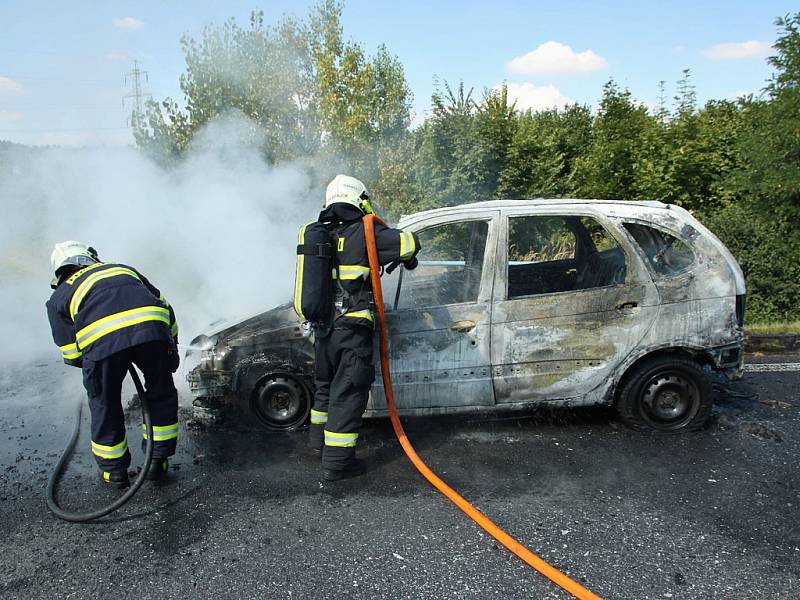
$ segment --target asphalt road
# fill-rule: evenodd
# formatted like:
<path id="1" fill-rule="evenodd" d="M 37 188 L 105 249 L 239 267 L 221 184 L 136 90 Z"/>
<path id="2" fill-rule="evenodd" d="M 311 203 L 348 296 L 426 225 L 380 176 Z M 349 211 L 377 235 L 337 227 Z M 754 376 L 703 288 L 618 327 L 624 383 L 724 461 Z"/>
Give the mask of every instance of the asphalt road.
<path id="1" fill-rule="evenodd" d="M 81 391 L 79 372 L 48 361 L 0 370 L 0 596 L 4 598 L 498 598 L 566 598 L 570 597 L 502 548 L 421 478 L 403 455 L 385 419 L 366 423 L 361 451 L 371 468 L 363 478 L 322 484 L 318 461 L 305 449 L 304 434 L 272 435 L 237 427 L 205 432 L 184 429 L 168 483 L 157 487 L 148 483 L 131 503 L 99 524 L 75 525 L 60 522 L 45 509 L 45 482 L 72 428 L 73 405 Z M 800 356 L 748 357 L 751 363 L 782 363 L 783 367 L 753 365 L 743 381 L 720 396 L 711 426 L 700 433 L 658 437 L 634 433 L 613 421 L 603 409 L 482 417 L 406 419 L 409 436 L 429 465 L 488 516 L 539 555 L 604 598 L 649 599 L 674 598 L 800 598 Z M 113 499 L 115 492 L 100 488 L 88 447 L 85 425 L 80 449 L 61 488 L 63 503 L 73 509 L 85 509 Z"/>

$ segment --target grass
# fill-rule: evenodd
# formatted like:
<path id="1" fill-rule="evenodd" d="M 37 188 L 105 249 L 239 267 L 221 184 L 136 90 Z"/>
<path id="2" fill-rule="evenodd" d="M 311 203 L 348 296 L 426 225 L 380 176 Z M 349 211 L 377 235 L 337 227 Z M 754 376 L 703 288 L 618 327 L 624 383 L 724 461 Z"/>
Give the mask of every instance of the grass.
<path id="1" fill-rule="evenodd" d="M 764 334 L 768 335 L 785 334 L 800 334 L 800 321 L 790 321 L 788 322 L 756 323 L 752 324 L 745 324 L 745 332 L 752 334 Z"/>

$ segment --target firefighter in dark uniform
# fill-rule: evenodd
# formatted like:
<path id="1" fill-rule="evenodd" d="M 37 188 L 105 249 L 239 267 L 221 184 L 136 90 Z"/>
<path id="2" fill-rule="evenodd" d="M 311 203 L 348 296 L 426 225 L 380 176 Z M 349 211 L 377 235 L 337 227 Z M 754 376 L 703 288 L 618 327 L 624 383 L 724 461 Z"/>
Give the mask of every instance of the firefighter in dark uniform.
<path id="1" fill-rule="evenodd" d="M 373 212 L 364 183 L 352 177 L 339 174 L 327 187 L 325 207 L 317 220 L 328 225 L 333 235 L 336 257 L 337 290 L 335 319 L 329 331 L 317 331 L 315 339 L 315 395 L 311 415 L 310 442 L 312 449 L 322 452 L 323 478 L 330 481 L 360 475 L 365 471 L 363 464 L 355 458 L 355 449 L 371 386 L 374 380 L 373 349 L 374 316 L 371 308 L 372 292 L 362 216 Z M 415 234 L 376 224 L 376 242 L 381 266 L 400 261 L 408 268 L 414 268 L 420 245 Z"/>
<path id="2" fill-rule="evenodd" d="M 167 459 L 174 454 L 178 435 L 177 394 L 171 375 L 178 369 L 177 326 L 174 311 L 158 290 L 139 271 L 125 265 L 100 262 L 94 249 L 80 242 L 68 241 L 56 244 L 50 259 L 55 277 L 50 286 L 55 290 L 46 305 L 54 341 L 61 351 L 65 363 L 82 368 L 84 385 L 88 393 L 91 416 L 91 447 L 103 482 L 122 488 L 129 486 L 128 471 L 131 458 L 129 452 L 121 400 L 122 383 L 131 364 L 135 364 L 143 373 L 154 433 L 153 461 L 147 478 L 160 480 L 168 467 Z"/>

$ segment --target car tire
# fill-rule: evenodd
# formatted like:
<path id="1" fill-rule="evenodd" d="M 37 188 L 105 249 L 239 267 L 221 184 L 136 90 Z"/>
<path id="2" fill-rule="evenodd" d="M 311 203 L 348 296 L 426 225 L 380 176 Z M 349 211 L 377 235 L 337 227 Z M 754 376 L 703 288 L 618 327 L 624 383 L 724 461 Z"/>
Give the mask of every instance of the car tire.
<path id="1" fill-rule="evenodd" d="M 311 392 L 301 379 L 292 373 L 282 372 L 272 372 L 262 377 L 257 383 L 251 395 L 250 404 L 251 411 L 262 426 L 271 431 L 293 431 L 303 426 L 309 415 L 311 403 Z"/>
<path id="2" fill-rule="evenodd" d="M 712 383 L 700 365 L 690 358 L 675 355 L 653 357 L 640 363 L 627 373 L 616 397 L 615 406 L 618 418 L 634 430 L 662 433 L 674 433 L 697 430 L 703 427 L 710 417 L 713 401 Z"/>

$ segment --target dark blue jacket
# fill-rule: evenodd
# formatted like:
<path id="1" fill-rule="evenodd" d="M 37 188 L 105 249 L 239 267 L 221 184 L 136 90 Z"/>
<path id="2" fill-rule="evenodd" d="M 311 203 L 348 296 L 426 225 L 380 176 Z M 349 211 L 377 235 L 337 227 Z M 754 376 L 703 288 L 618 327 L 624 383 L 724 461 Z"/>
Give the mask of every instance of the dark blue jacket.
<path id="1" fill-rule="evenodd" d="M 332 204 L 320 213 L 318 221 L 330 225 L 336 244 L 336 254 L 337 278 L 342 289 L 348 296 L 347 312 L 337 317 L 337 319 L 373 326 L 373 317 L 370 305 L 372 287 L 371 283 L 363 220 L 364 213 L 355 207 L 341 202 Z M 415 233 L 392 228 L 375 223 L 375 235 L 379 261 L 382 266 L 396 261 L 409 261 L 420 251 L 419 240 Z"/>
<path id="2" fill-rule="evenodd" d="M 157 288 L 135 269 L 124 265 L 99 262 L 83 268 L 60 281 L 46 305 L 54 341 L 61 351 L 65 363 L 80 367 L 84 358 L 96 362 L 127 348 L 151 341 L 177 342 L 178 331 L 174 311 Z"/>

